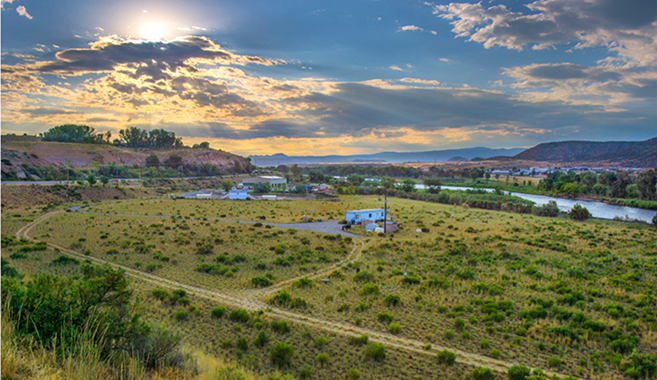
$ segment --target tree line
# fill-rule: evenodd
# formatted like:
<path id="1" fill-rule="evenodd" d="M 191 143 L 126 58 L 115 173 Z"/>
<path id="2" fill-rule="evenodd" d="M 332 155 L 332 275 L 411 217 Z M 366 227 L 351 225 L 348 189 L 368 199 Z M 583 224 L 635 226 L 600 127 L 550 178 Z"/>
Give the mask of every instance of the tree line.
<path id="1" fill-rule="evenodd" d="M 112 139 L 112 131 L 102 132 L 98 132 L 92 127 L 86 125 L 70 124 L 63 124 L 51 128 L 47 131 L 38 135 L 45 141 L 96 144 L 108 144 L 136 148 L 149 148 L 172 149 L 180 148 L 184 147 L 182 138 L 176 136 L 174 132 L 167 131 L 163 129 L 154 129 L 149 131 L 135 127 L 130 127 L 119 131 L 118 138 Z M 203 149 L 210 149 L 209 142 L 203 142 L 199 144 L 195 144 L 192 148 Z"/>

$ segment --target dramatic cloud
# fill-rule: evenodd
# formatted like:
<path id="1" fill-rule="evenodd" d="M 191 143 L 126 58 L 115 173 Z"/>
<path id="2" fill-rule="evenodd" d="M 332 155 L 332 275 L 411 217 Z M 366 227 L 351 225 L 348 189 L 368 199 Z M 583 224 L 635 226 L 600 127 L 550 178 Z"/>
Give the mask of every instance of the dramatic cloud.
<path id="1" fill-rule="evenodd" d="M 194 64 L 209 63 L 215 63 L 241 65 L 252 63 L 266 65 L 276 64 L 280 62 L 249 56 L 239 56 L 223 50 L 220 46 L 205 37 L 187 36 L 165 42 L 151 41 L 138 41 L 124 40 L 113 37 L 103 38 L 86 49 L 69 49 L 61 51 L 56 54 L 57 61 L 42 62 L 24 67 L 29 71 L 66 75 L 78 75 L 96 72 L 108 72 L 118 68 L 129 73 L 134 77 L 148 76 L 154 81 L 168 77 L 179 68 L 193 69 Z"/>
<path id="2" fill-rule="evenodd" d="M 486 8 L 480 3 L 451 3 L 447 5 L 432 5 L 435 14 L 444 19 L 453 20 L 453 32 L 472 41 L 483 43 L 486 48 L 498 46 L 522 51 L 529 44 L 534 49 L 543 49 L 562 44 L 576 43 L 575 49 L 599 46 L 604 46 L 618 53 L 621 58 L 638 62 L 654 62 L 657 57 L 657 24 L 657 3 L 653 0 L 541 0 L 525 5 L 533 13 L 527 14 L 509 11 L 503 4 Z"/>

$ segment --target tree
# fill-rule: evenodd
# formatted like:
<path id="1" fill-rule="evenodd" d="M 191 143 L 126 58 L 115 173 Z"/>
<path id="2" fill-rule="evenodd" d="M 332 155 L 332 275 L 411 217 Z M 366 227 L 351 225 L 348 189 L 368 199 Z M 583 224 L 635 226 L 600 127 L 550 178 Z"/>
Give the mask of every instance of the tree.
<path id="1" fill-rule="evenodd" d="M 302 184 L 299 184 L 295 186 L 295 193 L 301 194 L 305 194 L 309 191 L 308 190 L 306 186 Z"/>
<path id="2" fill-rule="evenodd" d="M 657 227 L 657 214 L 653 217 L 652 222 L 655 227 Z"/>
<path id="3" fill-rule="evenodd" d="M 195 149 L 210 149 L 210 145 L 209 142 L 201 142 L 201 143 L 193 145 L 192 148 Z"/>
<path id="4" fill-rule="evenodd" d="M 165 165 L 173 169 L 179 168 L 179 167 L 183 165 L 183 160 L 181 156 L 177 154 L 174 153 L 169 156 L 164 162 Z"/>
<path id="5" fill-rule="evenodd" d="M 571 210 L 568 213 L 571 219 L 580 221 L 588 219 L 592 216 L 590 212 L 584 207 L 579 204 L 575 204 Z"/>
<path id="6" fill-rule="evenodd" d="M 109 177 L 108 177 L 104 175 L 100 177 L 100 182 L 104 185 L 102 186 L 106 186 L 109 182 L 110 181 Z"/>
<path id="7" fill-rule="evenodd" d="M 270 359 L 272 364 L 276 365 L 280 368 L 289 367 L 291 363 L 291 360 L 294 354 L 294 348 L 285 343 L 281 342 L 277 342 L 270 352 Z"/>
<path id="8" fill-rule="evenodd" d="M 229 180 L 222 181 L 221 188 L 227 192 L 231 190 L 233 187 L 233 182 Z"/>
<path id="9" fill-rule="evenodd" d="M 432 194 L 436 194 L 440 192 L 441 188 L 441 183 L 439 179 L 435 178 L 428 178 L 423 181 L 427 191 Z"/>
<path id="10" fill-rule="evenodd" d="M 94 174 L 89 174 L 87 178 L 87 182 L 88 182 L 90 186 L 94 186 L 97 182 L 96 178 Z"/>
<path id="11" fill-rule="evenodd" d="M 179 148 L 183 146 L 182 139 L 176 137 L 175 133 L 166 131 L 162 129 L 154 129 L 149 132 L 136 127 L 130 127 L 130 128 L 119 131 L 119 135 L 118 144 L 130 147 L 155 148 Z"/>
<path id="12" fill-rule="evenodd" d="M 320 172 L 316 170 L 310 171 L 309 178 L 310 182 L 316 183 L 320 183 L 325 181 L 325 176 Z"/>
<path id="13" fill-rule="evenodd" d="M 520 365 L 515 365 L 508 369 L 507 376 L 509 380 L 525 380 L 529 377 L 531 373 L 530 369 L 524 366 Z"/>
<path id="14" fill-rule="evenodd" d="M 390 189 L 394 188 L 396 182 L 395 179 L 394 179 L 390 177 L 383 177 L 381 180 L 381 186 L 385 189 Z"/>
<path id="15" fill-rule="evenodd" d="M 385 360 L 386 354 L 385 350 L 385 346 L 383 344 L 375 343 L 371 343 L 366 347 L 365 352 L 365 356 L 373 360 L 377 361 L 381 361 Z"/>
<path id="16" fill-rule="evenodd" d="M 404 180 L 403 180 L 399 187 L 400 187 L 401 190 L 408 193 L 410 192 L 414 192 L 416 190 L 415 187 L 415 181 L 414 181 L 411 179 L 406 179 Z"/>
<path id="17" fill-rule="evenodd" d="M 254 185 L 254 189 L 256 193 L 267 193 L 271 191 L 271 187 L 269 183 L 257 183 Z"/>
<path id="18" fill-rule="evenodd" d="M 302 168 L 301 168 L 296 164 L 294 164 L 290 169 L 291 172 L 294 177 L 298 177 L 300 176 L 302 172 Z"/>
<path id="19" fill-rule="evenodd" d="M 490 368 L 480 367 L 475 367 L 475 368 L 472 373 L 472 378 L 475 380 L 493 380 L 495 379 L 495 375 L 493 373 Z"/>
<path id="20" fill-rule="evenodd" d="M 159 167 L 160 165 L 160 161 L 157 155 L 153 153 L 147 157 L 145 161 L 146 168 L 147 167 Z"/>
<path id="21" fill-rule="evenodd" d="M 44 141 L 66 142 L 75 143 L 87 143 L 96 144 L 109 143 L 111 136 L 111 132 L 102 133 L 96 134 L 95 129 L 86 125 L 66 124 L 50 128 L 48 131 L 40 134 L 40 135 Z"/>

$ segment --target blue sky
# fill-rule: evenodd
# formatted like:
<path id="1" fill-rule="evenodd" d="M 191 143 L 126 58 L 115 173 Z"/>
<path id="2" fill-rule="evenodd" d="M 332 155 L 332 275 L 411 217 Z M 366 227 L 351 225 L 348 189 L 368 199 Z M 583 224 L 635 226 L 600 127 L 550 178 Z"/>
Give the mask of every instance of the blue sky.
<path id="1" fill-rule="evenodd" d="M 480 146 L 497 147 L 528 147 L 542 142 L 566 140 L 643 140 L 657 136 L 657 3 L 653 0 L 569 0 L 450 2 L 406 1 L 66 1 L 2 0 L 2 133 L 37 133 L 62 123 L 79 123 L 114 132 L 127 127 L 163 128 L 177 132 L 187 144 L 208 140 L 212 146 L 242 154 L 345 154 L 443 149 Z"/>

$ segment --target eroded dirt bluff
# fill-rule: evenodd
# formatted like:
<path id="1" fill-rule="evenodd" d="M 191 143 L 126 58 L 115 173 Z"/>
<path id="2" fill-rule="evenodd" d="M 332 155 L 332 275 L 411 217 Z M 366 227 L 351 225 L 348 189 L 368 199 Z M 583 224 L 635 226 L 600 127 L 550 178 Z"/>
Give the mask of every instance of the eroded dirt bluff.
<path id="1" fill-rule="evenodd" d="M 65 165 L 69 164 L 75 167 L 89 167 L 96 163 L 101 164 L 109 164 L 113 162 L 117 164 L 143 166 L 147 157 L 154 152 L 162 162 L 174 154 L 181 156 L 183 163 L 188 164 L 192 163 L 203 164 L 209 163 L 224 168 L 234 168 L 236 160 L 243 168 L 246 163 L 245 158 L 221 150 L 184 148 L 178 149 L 161 149 L 127 148 L 108 145 L 44 142 L 7 141 L 2 140 L 2 171 L 4 172 L 12 169 L 19 172 L 22 165 L 26 164 L 30 166 Z"/>

